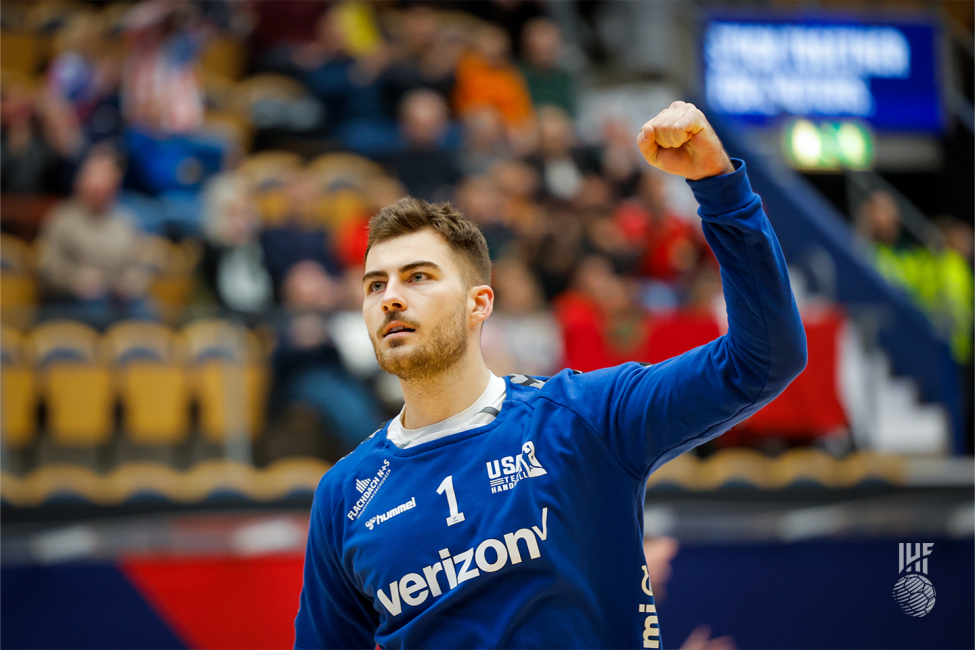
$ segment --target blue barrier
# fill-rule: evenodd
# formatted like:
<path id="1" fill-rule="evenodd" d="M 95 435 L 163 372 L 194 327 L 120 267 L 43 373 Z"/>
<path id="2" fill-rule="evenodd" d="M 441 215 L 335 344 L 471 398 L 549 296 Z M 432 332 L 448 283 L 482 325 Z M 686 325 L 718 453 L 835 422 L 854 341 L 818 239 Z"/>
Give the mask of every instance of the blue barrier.
<path id="1" fill-rule="evenodd" d="M 912 304 L 905 293 L 887 283 L 866 260 L 857 248 L 850 229 L 836 209 L 809 183 L 791 169 L 771 164 L 749 146 L 739 128 L 709 112 L 708 117 L 730 155 L 746 160 L 752 187 L 761 197 L 789 264 L 801 268 L 814 277 L 819 273 L 815 267 L 825 252 L 832 263 L 831 275 L 835 278 L 835 299 L 853 314 L 873 314 L 877 320 L 877 341 L 890 358 L 895 373 L 912 377 L 918 384 L 923 399 L 940 403 L 947 411 L 952 425 L 954 453 L 965 454 L 965 426 L 960 403 L 959 369 L 952 357 L 949 345 L 934 329 L 924 314 Z"/>

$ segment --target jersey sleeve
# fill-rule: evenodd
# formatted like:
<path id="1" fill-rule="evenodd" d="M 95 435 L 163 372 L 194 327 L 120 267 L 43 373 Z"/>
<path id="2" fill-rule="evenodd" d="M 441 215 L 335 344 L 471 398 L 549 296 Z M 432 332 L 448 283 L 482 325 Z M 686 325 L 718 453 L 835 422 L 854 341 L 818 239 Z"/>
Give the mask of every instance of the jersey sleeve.
<path id="1" fill-rule="evenodd" d="M 584 374 L 567 371 L 558 376 L 560 381 L 548 382 L 549 395 L 582 417 L 626 471 L 641 480 L 656 468 L 687 450 L 715 437 L 752 414 L 774 398 L 806 367 L 806 336 L 791 292 L 785 259 L 759 198 L 751 189 L 743 162 L 735 159 L 736 172 L 689 183 L 699 203 L 704 233 L 721 267 L 721 275 L 729 322 L 729 332 L 708 344 L 652 366 L 633 362 Z"/>
<path id="2" fill-rule="evenodd" d="M 378 615 L 364 596 L 357 590 L 340 562 L 333 528 L 332 503 L 323 480 L 316 492 L 312 507 L 298 614 L 295 623 L 295 648 L 303 650 L 334 648 L 371 650 L 376 647 L 374 637 L 378 622 Z"/>

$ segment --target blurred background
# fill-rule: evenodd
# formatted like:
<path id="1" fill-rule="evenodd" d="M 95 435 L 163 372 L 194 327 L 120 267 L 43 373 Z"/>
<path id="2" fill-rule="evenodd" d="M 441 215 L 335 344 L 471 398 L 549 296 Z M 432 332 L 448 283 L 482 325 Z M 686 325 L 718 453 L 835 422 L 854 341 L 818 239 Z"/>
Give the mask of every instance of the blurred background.
<path id="1" fill-rule="evenodd" d="M 731 155 L 744 159 L 784 249 L 809 342 L 809 366 L 784 394 L 734 431 L 664 466 L 650 478 L 645 513 L 648 565 L 669 646 L 767 648 L 972 648 L 975 578 L 972 409 L 973 253 L 973 4 L 969 2 L 764 1 L 755 3 L 489 0 L 471 2 L 319 1 L 4 2 L 0 11 L 0 266 L 0 432 L 0 645 L 5 648 L 290 648 L 312 493 L 321 475 L 403 405 L 397 380 L 380 372 L 361 318 L 361 275 L 368 217 L 403 195 L 453 202 L 485 232 L 494 262 L 495 314 L 485 325 L 482 348 L 493 372 L 552 375 L 565 367 L 586 371 L 631 360 L 657 362 L 719 337 L 727 328 L 717 264 L 702 235 L 693 198 L 683 180 L 649 170 L 633 144 L 640 125 L 677 99 L 693 101 L 707 113 Z"/>

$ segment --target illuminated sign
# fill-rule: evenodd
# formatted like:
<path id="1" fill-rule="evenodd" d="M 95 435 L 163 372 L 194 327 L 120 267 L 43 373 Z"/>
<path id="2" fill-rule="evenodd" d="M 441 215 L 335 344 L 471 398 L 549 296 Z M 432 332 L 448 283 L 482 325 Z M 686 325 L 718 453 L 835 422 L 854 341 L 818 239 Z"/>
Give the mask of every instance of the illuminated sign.
<path id="1" fill-rule="evenodd" d="M 757 123 L 767 123 L 777 118 L 795 116 L 815 118 L 859 118 L 877 129 L 939 131 L 944 123 L 936 83 L 933 26 L 921 23 L 881 24 L 811 21 L 713 20 L 706 24 L 703 41 L 705 90 L 708 103 L 713 110 Z"/>
<path id="2" fill-rule="evenodd" d="M 795 119 L 783 131 L 783 150 L 788 161 L 794 168 L 810 170 L 868 169 L 873 166 L 875 151 L 873 134 L 863 124 L 852 121 L 815 123 L 804 119 Z"/>

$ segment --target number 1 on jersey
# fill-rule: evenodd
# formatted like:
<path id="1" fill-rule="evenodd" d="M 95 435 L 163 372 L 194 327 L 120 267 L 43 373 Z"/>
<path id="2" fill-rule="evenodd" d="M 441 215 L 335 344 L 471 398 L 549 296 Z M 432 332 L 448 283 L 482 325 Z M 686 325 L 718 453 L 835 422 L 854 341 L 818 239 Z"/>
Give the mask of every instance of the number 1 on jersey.
<path id="1" fill-rule="evenodd" d="M 437 490 L 438 495 L 446 492 L 450 514 L 446 521 L 448 526 L 464 521 L 464 513 L 459 512 L 452 482 L 452 475 L 448 475 L 441 483 Z"/>

